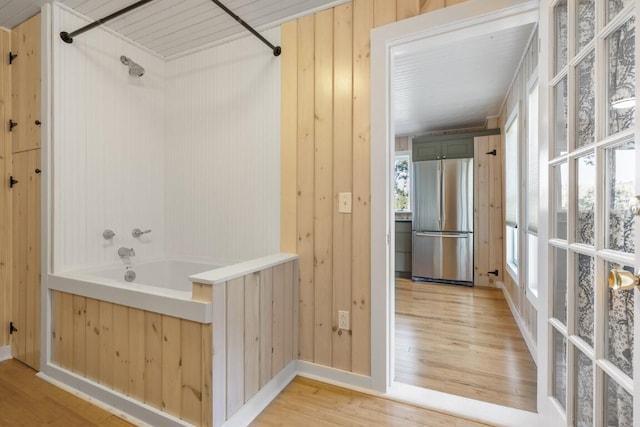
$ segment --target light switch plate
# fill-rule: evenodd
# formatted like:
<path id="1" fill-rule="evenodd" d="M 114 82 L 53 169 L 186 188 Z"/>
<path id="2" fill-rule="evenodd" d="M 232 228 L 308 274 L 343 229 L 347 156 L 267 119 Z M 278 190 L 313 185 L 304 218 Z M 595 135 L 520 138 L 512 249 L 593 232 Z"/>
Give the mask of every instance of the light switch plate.
<path id="1" fill-rule="evenodd" d="M 352 193 L 348 192 L 346 193 L 339 193 L 339 213 L 352 213 Z"/>

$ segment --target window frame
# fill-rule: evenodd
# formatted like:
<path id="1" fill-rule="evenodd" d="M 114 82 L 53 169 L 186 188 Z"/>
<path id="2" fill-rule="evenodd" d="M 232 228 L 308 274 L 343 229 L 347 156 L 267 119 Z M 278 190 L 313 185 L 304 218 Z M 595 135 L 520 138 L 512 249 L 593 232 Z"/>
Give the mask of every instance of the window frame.
<path id="1" fill-rule="evenodd" d="M 524 288 L 526 297 L 536 310 L 538 309 L 539 285 L 540 279 L 537 273 L 537 267 L 540 254 L 539 230 L 535 233 L 529 230 L 529 207 L 530 202 L 529 195 L 529 149 L 531 134 L 531 106 L 530 102 L 532 91 L 535 89 L 537 93 L 537 103 L 535 107 L 537 110 L 537 120 L 535 124 L 536 128 L 537 146 L 536 154 L 538 155 L 538 186 L 540 181 L 540 118 L 541 114 L 540 109 L 540 89 L 538 73 L 537 66 L 531 73 L 529 80 L 526 87 L 526 113 L 525 117 L 526 139 L 527 143 L 524 151 L 523 162 L 526 168 L 526 173 L 524 177 L 526 198 L 525 196 L 520 205 L 525 216 L 524 221 L 525 227 L 522 227 L 522 231 L 523 253 L 520 255 L 527 260 L 526 264 L 526 271 L 524 279 Z M 535 262 L 531 263 L 531 256 L 529 244 L 529 239 L 534 236 L 536 240 L 535 251 Z M 536 282 L 535 293 L 530 286 L 530 281 L 532 272 L 535 274 Z M 539 212 L 540 202 L 540 189 L 538 188 L 537 200 L 538 212 L 537 222 L 539 228 L 540 216 Z"/>
<path id="2" fill-rule="evenodd" d="M 409 138 L 409 146 L 407 150 L 397 151 L 394 152 L 393 162 L 394 170 L 394 186 L 393 190 L 394 198 L 394 213 L 402 214 L 407 213 L 412 213 L 413 211 L 412 207 L 413 193 L 413 168 L 411 142 L 411 138 Z M 400 157 L 408 157 L 408 180 L 409 184 L 408 193 L 408 210 L 395 210 L 395 168 L 396 160 Z"/>
<path id="3" fill-rule="evenodd" d="M 504 127 L 505 160 L 504 162 L 505 168 L 504 170 L 505 182 L 508 182 L 508 173 L 507 138 L 511 126 L 517 125 L 516 142 L 516 164 L 515 162 L 517 180 L 516 221 L 515 227 L 507 225 L 505 217 L 505 236 L 504 253 L 505 269 L 515 283 L 520 286 L 519 274 L 522 262 L 522 240 L 520 235 L 522 210 L 521 208 L 522 176 L 522 169 L 521 130 L 522 126 L 521 121 L 522 100 L 520 100 L 509 114 Z M 510 251 L 515 251 L 516 259 L 516 263 L 513 263 L 510 257 Z M 505 187 L 505 213 L 507 209 L 507 192 Z M 515 235 L 515 242 L 510 243 L 511 235 Z"/>

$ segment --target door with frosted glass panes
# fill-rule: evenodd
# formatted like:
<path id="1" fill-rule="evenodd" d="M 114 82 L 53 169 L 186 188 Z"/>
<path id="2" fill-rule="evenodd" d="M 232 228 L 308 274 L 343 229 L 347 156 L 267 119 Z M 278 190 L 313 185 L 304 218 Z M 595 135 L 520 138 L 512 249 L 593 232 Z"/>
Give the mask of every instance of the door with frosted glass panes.
<path id="1" fill-rule="evenodd" d="M 618 272 L 618 278 L 640 270 L 640 260 L 636 254 L 637 240 L 636 235 L 639 173 L 636 167 L 636 52 L 635 36 L 637 5 L 635 0 L 557 0 L 550 2 L 550 35 L 552 58 L 550 62 L 549 115 L 550 140 L 549 163 L 550 202 L 549 206 L 550 238 L 548 243 L 550 296 L 548 329 L 549 335 L 549 397 L 557 408 L 566 415 L 566 424 L 580 426 L 632 426 L 640 414 L 634 414 L 633 397 L 637 357 L 634 353 L 634 322 L 638 309 L 634 287 L 614 290 L 608 286 L 608 274 L 612 269 Z"/>

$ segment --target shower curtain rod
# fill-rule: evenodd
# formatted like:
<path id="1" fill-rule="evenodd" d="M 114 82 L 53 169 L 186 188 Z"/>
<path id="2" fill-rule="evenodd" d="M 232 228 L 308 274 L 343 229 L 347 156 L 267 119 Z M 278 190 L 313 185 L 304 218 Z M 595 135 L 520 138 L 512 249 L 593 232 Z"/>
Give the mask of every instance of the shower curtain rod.
<path id="1" fill-rule="evenodd" d="M 61 39 L 67 43 L 73 43 L 73 37 L 74 37 L 92 29 L 117 17 L 135 9 L 154 0 L 141 0 L 100 19 L 95 21 L 77 30 L 70 33 L 62 31 L 60 34 Z"/>
<path id="2" fill-rule="evenodd" d="M 63 41 L 67 43 L 73 43 L 73 38 L 102 24 L 152 1 L 154 0 L 141 0 L 126 7 L 70 33 L 64 31 L 60 33 L 60 36 Z M 234 13 L 218 0 L 210 0 L 214 3 L 235 20 L 265 44 L 272 50 L 274 56 L 279 56 L 281 53 L 281 46 L 275 46 L 253 28 Z"/>

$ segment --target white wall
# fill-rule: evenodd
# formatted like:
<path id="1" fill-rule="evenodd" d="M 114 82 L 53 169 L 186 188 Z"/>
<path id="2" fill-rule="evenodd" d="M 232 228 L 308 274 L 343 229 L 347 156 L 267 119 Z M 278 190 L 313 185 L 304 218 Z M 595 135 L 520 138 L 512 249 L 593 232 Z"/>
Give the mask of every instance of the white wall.
<path id="1" fill-rule="evenodd" d="M 279 251 L 280 191 L 280 59 L 272 55 L 269 49 L 253 36 L 249 36 L 172 61 L 167 64 L 168 116 L 165 187 L 166 191 L 166 247 L 168 255 L 184 255 L 222 260 L 245 260 Z M 280 29 L 264 32 L 265 37 L 274 43 L 279 43 Z"/>
<path id="2" fill-rule="evenodd" d="M 121 246 L 135 247 L 136 259 L 160 256 L 164 253 L 164 136 L 166 132 L 164 117 L 165 96 L 164 89 L 164 61 L 101 28 L 97 28 L 76 38 L 73 44 L 63 43 L 57 35 L 62 30 L 71 31 L 85 25 L 85 21 L 56 5 L 54 9 L 53 73 L 54 77 L 54 140 L 52 149 L 54 161 L 53 182 L 53 238 L 54 246 L 53 269 L 57 272 L 88 266 L 118 262 L 117 248 Z M 120 55 L 127 55 L 146 68 L 146 74 L 140 79 L 129 76 L 127 67 L 120 63 Z M 135 239 L 130 235 L 133 227 L 148 228 L 154 230 L 144 241 Z M 103 229 L 115 230 L 116 236 L 111 243 L 102 238 Z"/>
<path id="3" fill-rule="evenodd" d="M 168 62 L 103 28 L 97 28 L 77 37 L 72 45 L 63 43 L 57 35 L 61 31 L 72 31 L 84 25 L 85 21 L 62 6 L 54 4 L 53 71 L 54 76 L 53 271 L 58 272 L 118 262 L 117 249 L 121 246 L 134 247 L 137 254 L 133 261 L 164 256 L 184 256 L 222 261 L 245 260 L 279 251 L 280 157 L 280 61 L 253 35 Z M 119 59 L 121 55 L 129 56 L 147 69 L 143 78 L 131 78 Z M 134 227 L 153 229 L 143 240 L 130 237 Z M 113 242 L 102 240 L 102 231 L 108 228 L 117 232 Z M 280 31 L 276 29 L 264 33 L 269 40 L 279 43 Z"/>

